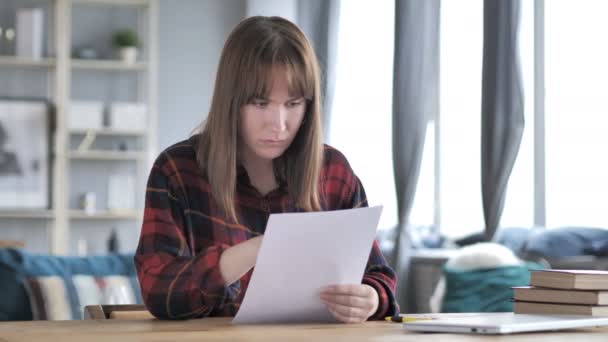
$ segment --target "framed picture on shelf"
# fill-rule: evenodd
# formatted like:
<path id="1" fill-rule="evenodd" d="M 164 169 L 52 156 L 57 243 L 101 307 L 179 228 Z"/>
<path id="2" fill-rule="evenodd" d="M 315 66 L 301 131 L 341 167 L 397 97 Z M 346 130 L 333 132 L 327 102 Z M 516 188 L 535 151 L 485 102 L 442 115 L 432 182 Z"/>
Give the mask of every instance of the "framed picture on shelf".
<path id="1" fill-rule="evenodd" d="M 49 208 L 50 131 L 51 107 L 49 101 L 36 99 L 20 99 L 0 98 L 0 210 L 21 210 L 44 209 Z"/>

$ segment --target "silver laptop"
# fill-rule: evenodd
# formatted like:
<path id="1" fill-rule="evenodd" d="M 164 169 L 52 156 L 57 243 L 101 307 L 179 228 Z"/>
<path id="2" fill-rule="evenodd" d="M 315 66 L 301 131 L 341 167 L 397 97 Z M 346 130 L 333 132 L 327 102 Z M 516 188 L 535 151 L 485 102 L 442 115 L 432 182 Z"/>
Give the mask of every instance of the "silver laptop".
<path id="1" fill-rule="evenodd" d="M 406 315 L 406 320 L 403 324 L 406 330 L 420 332 L 440 332 L 486 334 L 506 334 L 527 332 L 546 331 L 579 328 L 608 326 L 608 317 L 599 317 L 564 315 L 542 315 L 516 314 L 510 313 L 458 313 Z"/>

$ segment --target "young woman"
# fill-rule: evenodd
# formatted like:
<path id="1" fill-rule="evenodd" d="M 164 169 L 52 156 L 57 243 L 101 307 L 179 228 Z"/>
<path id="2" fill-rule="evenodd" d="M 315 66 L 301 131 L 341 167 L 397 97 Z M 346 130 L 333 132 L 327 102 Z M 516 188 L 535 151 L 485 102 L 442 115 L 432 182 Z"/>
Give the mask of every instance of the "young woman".
<path id="1" fill-rule="evenodd" d="M 160 318 L 179 319 L 213 316 L 235 316 L 248 286 L 268 217 L 272 213 L 348 209 L 367 205 L 364 189 L 343 155 L 337 150 L 322 144 L 319 66 L 312 48 L 305 36 L 293 23 L 279 17 L 251 17 L 241 22 L 228 37 L 221 55 L 210 112 L 200 132 L 189 139 L 171 146 L 160 155 L 152 168 L 147 188 L 144 221 L 135 260 L 144 301 L 151 313 Z M 398 310 L 394 297 L 396 277 L 374 242 L 362 283 L 330 286 L 321 292 L 320 299 L 339 321 L 354 323 L 395 314 Z M 348 243 L 347 237 L 335 243 Z M 282 287 L 290 284 L 275 284 Z"/>

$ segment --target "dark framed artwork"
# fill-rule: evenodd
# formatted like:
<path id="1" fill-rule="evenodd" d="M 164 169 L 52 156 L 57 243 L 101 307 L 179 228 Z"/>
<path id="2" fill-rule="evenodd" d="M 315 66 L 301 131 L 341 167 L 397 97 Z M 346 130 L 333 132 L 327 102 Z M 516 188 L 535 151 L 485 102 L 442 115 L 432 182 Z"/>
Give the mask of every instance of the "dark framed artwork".
<path id="1" fill-rule="evenodd" d="M 49 208 L 50 180 L 50 129 L 51 107 L 49 102 L 45 100 L 0 98 L 0 210 L 4 209 L 25 210 Z"/>

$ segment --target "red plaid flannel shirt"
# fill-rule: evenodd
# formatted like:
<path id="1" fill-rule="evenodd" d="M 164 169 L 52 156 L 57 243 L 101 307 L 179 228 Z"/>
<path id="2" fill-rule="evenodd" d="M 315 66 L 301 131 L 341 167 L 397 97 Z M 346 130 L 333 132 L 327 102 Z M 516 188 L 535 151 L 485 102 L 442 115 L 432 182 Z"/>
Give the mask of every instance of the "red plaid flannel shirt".
<path id="1" fill-rule="evenodd" d="M 183 319 L 212 316 L 235 316 L 243 299 L 252 274 L 251 270 L 233 284 L 226 285 L 220 273 L 219 262 L 222 252 L 234 245 L 264 233 L 269 214 L 299 211 L 283 184 L 263 197 L 250 183 L 245 169 L 240 166 L 238 171 L 236 203 L 240 224 L 228 223 L 212 199 L 209 184 L 202 174 L 195 157 L 195 149 L 199 136 L 194 136 L 188 140 L 176 144 L 162 152 L 153 165 L 148 181 L 143 225 L 135 258 L 135 263 L 144 301 L 150 312 L 158 318 Z M 334 148 L 324 146 L 324 162 L 321 174 L 322 205 L 324 210 L 336 210 L 368 205 L 364 189 L 343 155 Z M 376 242 L 374 242 L 362 282 L 373 287 L 379 294 L 379 307 L 371 319 L 381 319 L 385 316 L 395 314 L 399 311 L 395 299 L 396 275 L 387 263 Z"/>

